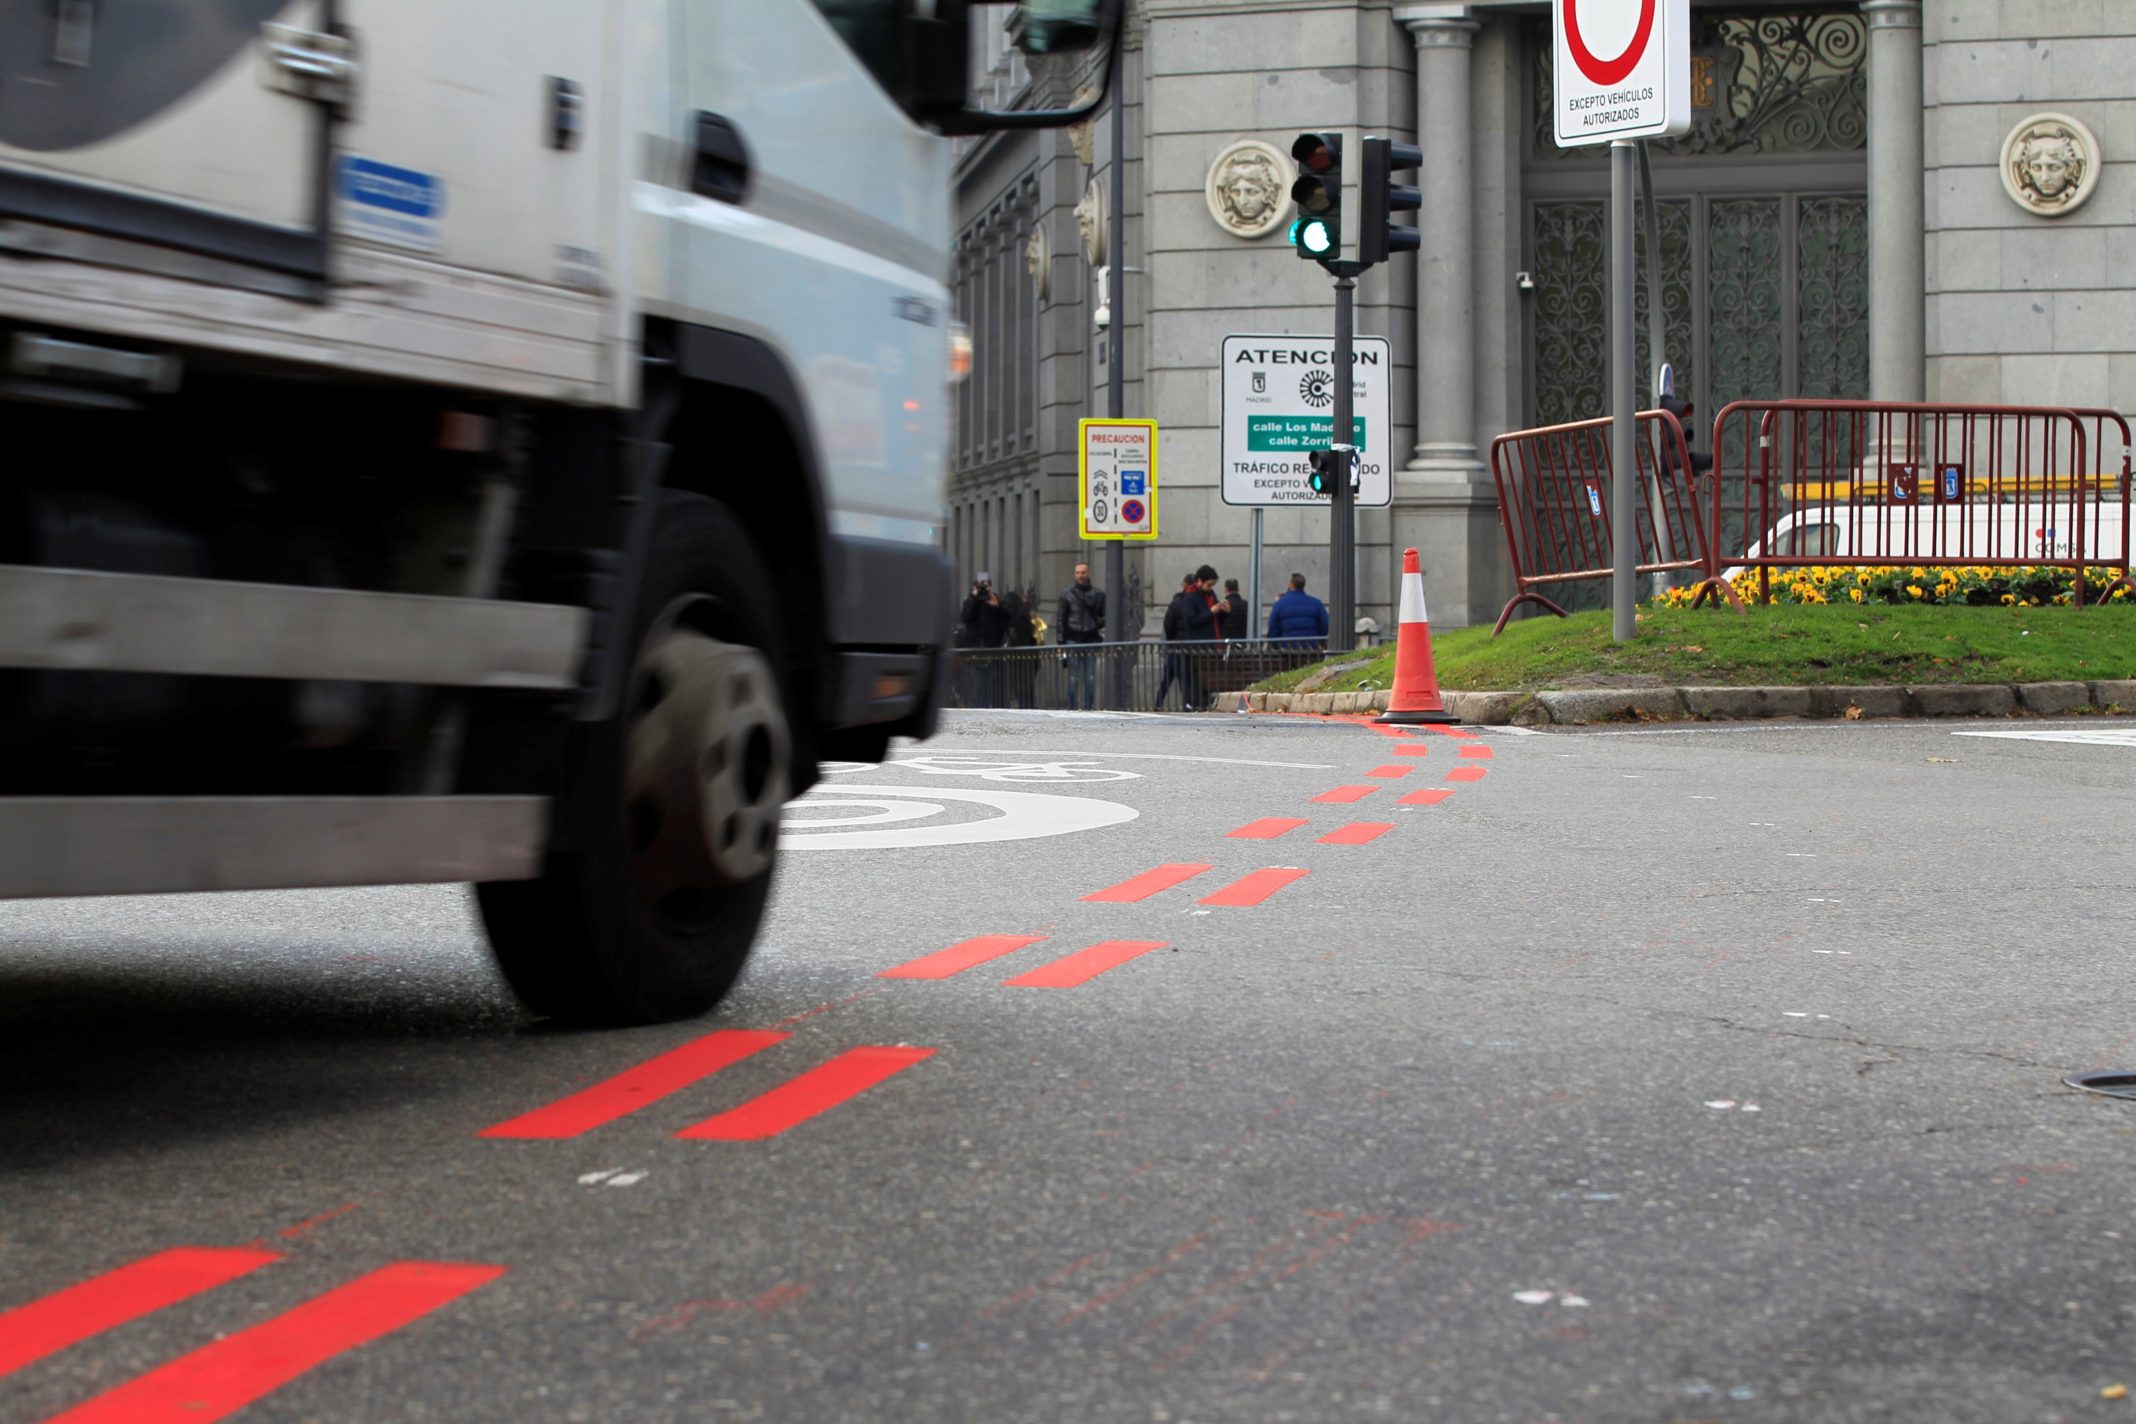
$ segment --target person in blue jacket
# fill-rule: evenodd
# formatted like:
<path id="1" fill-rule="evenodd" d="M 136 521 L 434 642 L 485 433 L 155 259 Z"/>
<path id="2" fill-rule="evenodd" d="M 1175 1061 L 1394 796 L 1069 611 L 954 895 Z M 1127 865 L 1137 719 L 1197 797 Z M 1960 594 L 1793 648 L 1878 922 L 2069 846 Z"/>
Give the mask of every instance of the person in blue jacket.
<path id="1" fill-rule="evenodd" d="M 1270 611 L 1267 635 L 1271 641 L 1283 641 L 1296 646 L 1308 643 L 1325 644 L 1329 631 L 1329 618 L 1326 606 L 1321 600 L 1305 592 L 1306 577 L 1294 571 L 1289 578 L 1290 589 L 1274 601 Z"/>

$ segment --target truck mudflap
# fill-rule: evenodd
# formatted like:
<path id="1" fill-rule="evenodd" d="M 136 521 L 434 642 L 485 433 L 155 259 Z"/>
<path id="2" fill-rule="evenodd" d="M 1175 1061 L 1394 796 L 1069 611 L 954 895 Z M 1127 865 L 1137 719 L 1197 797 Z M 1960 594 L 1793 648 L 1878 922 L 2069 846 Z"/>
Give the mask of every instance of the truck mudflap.
<path id="1" fill-rule="evenodd" d="M 324 297 L 329 241 L 332 125 L 354 82 L 354 48 L 336 32 L 337 0 L 192 0 L 180 6 L 136 0 L 0 1 L 0 248 L 164 271 L 190 257 L 203 279 L 314 300 Z M 247 161 L 232 166 L 228 155 L 231 135 L 243 134 Z"/>

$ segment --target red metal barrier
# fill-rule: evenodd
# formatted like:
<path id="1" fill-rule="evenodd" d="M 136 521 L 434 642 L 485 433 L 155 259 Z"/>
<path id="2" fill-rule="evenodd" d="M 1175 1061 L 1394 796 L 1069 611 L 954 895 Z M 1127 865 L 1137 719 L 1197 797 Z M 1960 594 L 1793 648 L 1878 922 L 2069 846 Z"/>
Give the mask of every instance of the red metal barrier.
<path id="1" fill-rule="evenodd" d="M 1568 611 L 1538 589 L 1612 575 L 1614 553 L 1610 506 L 1611 475 L 1610 421 L 1607 417 L 1501 435 L 1492 443 L 1491 462 L 1517 590 L 1500 615 L 1493 636 L 1502 630 L 1516 606 L 1534 603 L 1562 617 Z M 1638 414 L 1636 435 L 1638 572 L 1643 575 L 1694 569 L 1703 575 L 1694 607 L 1711 595 L 1741 606 L 1733 590 L 1719 578 L 1682 428 L 1673 414 L 1656 409 Z"/>
<path id="2" fill-rule="evenodd" d="M 1772 569 L 1818 565 L 2046 566 L 2072 569 L 2075 603 L 2083 603 L 2088 565 L 2128 566 L 2131 440 L 2127 423 L 2117 412 L 2066 408 L 1847 401 L 1773 400 L 1733 402 L 1716 417 L 1708 541 L 1730 578 L 1746 568 L 1758 569 L 1760 602 L 1769 601 Z M 2097 457 L 2111 449 L 2113 465 Z"/>

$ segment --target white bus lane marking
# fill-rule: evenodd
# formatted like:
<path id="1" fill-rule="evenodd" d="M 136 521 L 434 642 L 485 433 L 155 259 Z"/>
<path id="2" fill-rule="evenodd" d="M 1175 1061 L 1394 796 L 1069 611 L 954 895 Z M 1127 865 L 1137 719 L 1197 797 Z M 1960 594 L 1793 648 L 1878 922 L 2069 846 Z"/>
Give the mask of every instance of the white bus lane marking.
<path id="1" fill-rule="evenodd" d="M 964 845 L 1049 837 L 1090 831 L 1136 819 L 1139 812 L 1123 804 L 1083 796 L 872 785 L 835 781 L 820 785 L 788 806 L 779 832 L 782 850 L 872 850 Z M 973 818 L 973 810 L 989 813 Z"/>

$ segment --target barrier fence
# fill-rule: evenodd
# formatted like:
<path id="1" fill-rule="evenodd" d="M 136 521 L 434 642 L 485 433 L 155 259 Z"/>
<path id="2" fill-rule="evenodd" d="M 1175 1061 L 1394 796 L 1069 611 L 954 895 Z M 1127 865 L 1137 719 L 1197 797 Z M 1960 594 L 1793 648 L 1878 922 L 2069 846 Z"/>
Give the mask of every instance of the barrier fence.
<path id="1" fill-rule="evenodd" d="M 2087 601 L 2086 570 L 2106 566 L 2122 571 L 2104 592 L 2130 585 L 2132 464 L 2136 445 L 2125 417 L 2104 409 L 1789 399 L 1735 401 L 1715 417 L 1712 471 L 1694 475 L 1683 430 L 1668 411 L 1638 415 L 1637 568 L 1641 575 L 1697 572 L 1701 579 L 1693 607 L 1718 594 L 1740 608 L 1732 580 L 1755 569 L 1760 602 L 1770 602 L 1772 570 L 1819 565 L 2041 566 L 2071 570 L 2074 603 Z M 1541 591 L 1612 574 L 1610 420 L 1603 418 L 1501 435 L 1492 445 L 1492 468 L 1517 589 L 1494 627 L 1494 637 L 1523 602 L 1566 616 L 1562 604 Z"/>
<path id="2" fill-rule="evenodd" d="M 2127 421 L 2116 412 L 2092 409 L 1851 401 L 1770 400 L 1732 402 L 1715 419 L 1715 447 L 1724 457 L 1708 491 L 1716 562 L 1729 578 L 1755 568 L 1760 602 L 1769 601 L 1773 570 L 1812 566 L 2041 566 L 2071 569 L 2074 603 L 2085 602 L 2087 567 L 2128 568 L 2131 440 Z"/>
<path id="3" fill-rule="evenodd" d="M 1217 693 L 1242 690 L 1270 676 L 1318 662 L 1328 655 L 1322 642 L 1237 640 L 1225 642 L 1155 642 L 1076 644 L 1015 648 L 957 650 L 954 657 L 951 706 L 967 708 L 1084 709 L 1151 711 L 1209 706 Z"/>
<path id="4" fill-rule="evenodd" d="M 1517 591 L 1493 627 L 1496 637 L 1518 606 L 1529 602 L 1564 617 L 1568 610 L 1541 590 L 1610 576 L 1613 571 L 1611 421 L 1605 417 L 1501 435 L 1492 444 L 1491 463 Z M 1655 410 L 1638 413 L 1635 439 L 1637 571 L 1643 576 L 1693 570 L 1703 576 L 1695 604 L 1713 595 L 1737 602 L 1734 591 L 1718 578 L 1684 432 L 1673 413 Z"/>

